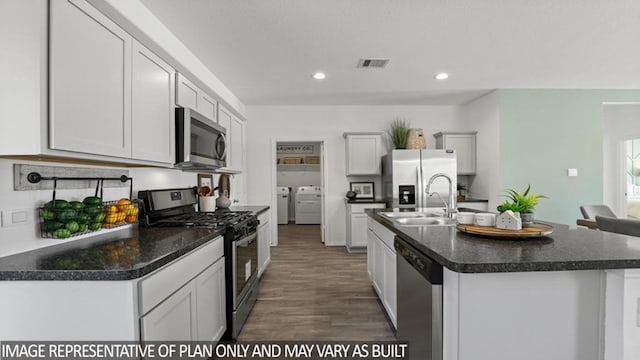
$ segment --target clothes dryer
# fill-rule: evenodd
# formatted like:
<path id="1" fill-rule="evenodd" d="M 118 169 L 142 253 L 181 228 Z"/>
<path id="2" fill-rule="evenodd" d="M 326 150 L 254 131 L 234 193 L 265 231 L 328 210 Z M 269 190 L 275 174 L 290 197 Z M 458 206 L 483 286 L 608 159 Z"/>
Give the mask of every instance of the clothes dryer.
<path id="1" fill-rule="evenodd" d="M 321 224 L 321 188 L 318 186 L 302 186 L 299 187 L 295 196 L 295 224 Z"/>

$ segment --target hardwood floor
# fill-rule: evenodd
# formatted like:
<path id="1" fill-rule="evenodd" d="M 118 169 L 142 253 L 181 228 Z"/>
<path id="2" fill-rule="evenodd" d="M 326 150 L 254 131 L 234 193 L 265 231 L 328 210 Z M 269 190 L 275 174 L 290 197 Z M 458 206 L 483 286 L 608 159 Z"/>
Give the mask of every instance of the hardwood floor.
<path id="1" fill-rule="evenodd" d="M 376 341 L 396 340 L 390 326 L 367 276 L 366 254 L 349 254 L 344 247 L 325 247 L 320 241 L 320 227 L 316 225 L 279 225 L 279 245 L 272 248 L 272 260 L 267 270 L 262 276 L 258 299 L 237 340 L 244 341 Z"/>

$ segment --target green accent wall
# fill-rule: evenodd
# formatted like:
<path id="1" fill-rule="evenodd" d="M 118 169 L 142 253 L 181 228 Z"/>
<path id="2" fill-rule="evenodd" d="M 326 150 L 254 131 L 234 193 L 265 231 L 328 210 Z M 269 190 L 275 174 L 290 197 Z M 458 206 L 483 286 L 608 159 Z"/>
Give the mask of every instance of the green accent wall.
<path id="1" fill-rule="evenodd" d="M 499 103 L 500 125 L 500 189 L 511 188 L 522 191 L 530 182 L 533 192 L 550 197 L 540 201 L 536 213 L 536 218 L 575 226 L 576 219 L 582 217 L 578 206 L 586 204 L 600 204 L 603 200 L 603 160 L 602 149 L 603 103 L 628 102 L 640 102 L 640 90 L 584 90 L 507 89 L 500 90 Z M 567 177 L 567 168 L 578 168 L 578 177 Z"/>

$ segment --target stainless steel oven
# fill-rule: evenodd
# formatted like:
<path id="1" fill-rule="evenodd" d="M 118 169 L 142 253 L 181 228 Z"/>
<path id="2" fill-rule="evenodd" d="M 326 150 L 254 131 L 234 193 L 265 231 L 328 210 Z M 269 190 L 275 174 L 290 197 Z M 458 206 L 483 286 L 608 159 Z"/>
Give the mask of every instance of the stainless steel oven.
<path id="1" fill-rule="evenodd" d="M 175 226 L 202 227 L 221 230 L 224 235 L 226 309 L 227 329 L 224 335 L 225 340 L 236 339 L 257 299 L 258 242 L 257 233 L 258 221 L 255 215 L 248 211 L 235 211 L 223 210 L 212 212 L 195 212 L 195 204 L 197 203 L 196 188 L 187 188 L 183 189 L 172 189 L 139 191 L 138 196 L 144 203 L 140 215 L 142 225 L 151 226 Z"/>
<path id="2" fill-rule="evenodd" d="M 176 163 L 174 167 L 189 171 L 214 170 L 226 166 L 226 129 L 205 116 L 192 109 L 186 108 L 176 108 Z"/>
<path id="3" fill-rule="evenodd" d="M 232 277 L 230 281 L 233 287 L 231 303 L 232 301 L 231 322 L 228 321 L 229 333 L 227 337 L 236 338 L 245 322 L 257 298 L 257 281 L 258 259 L 258 241 L 256 228 L 251 229 L 251 226 L 247 226 L 248 232 L 232 242 L 232 255 L 233 261 L 229 262 L 232 267 Z"/>

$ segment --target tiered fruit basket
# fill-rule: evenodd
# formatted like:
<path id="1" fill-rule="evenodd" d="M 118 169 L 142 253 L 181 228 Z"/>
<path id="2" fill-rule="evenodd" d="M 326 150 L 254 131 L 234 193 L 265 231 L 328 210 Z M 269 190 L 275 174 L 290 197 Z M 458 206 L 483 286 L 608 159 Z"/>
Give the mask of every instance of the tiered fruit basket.
<path id="1" fill-rule="evenodd" d="M 57 238 L 62 239 L 134 223 L 138 221 L 139 206 L 140 202 L 126 197 L 116 201 L 102 201 L 102 187 L 104 180 L 118 180 L 123 182 L 130 181 L 130 198 L 131 196 L 133 179 L 125 176 L 116 179 L 106 178 L 45 178 L 36 173 L 31 173 L 28 177 L 29 181 L 34 183 L 43 180 L 54 180 L 53 199 L 39 208 L 40 228 L 41 238 Z M 77 200 L 69 201 L 61 199 L 56 199 L 56 188 L 58 180 L 97 180 L 95 196 L 86 197 L 81 201 Z"/>
<path id="2" fill-rule="evenodd" d="M 41 236 L 44 238 L 66 238 L 84 234 L 104 229 L 117 227 L 137 222 L 139 209 L 137 200 L 132 201 L 125 198 L 115 201 L 102 202 L 99 197 L 88 197 L 83 201 L 75 201 L 57 200 L 49 202 L 39 209 L 41 225 Z"/>

